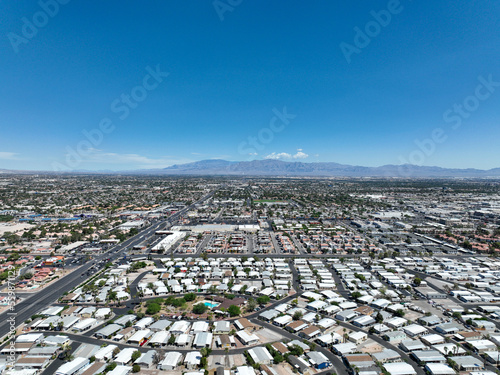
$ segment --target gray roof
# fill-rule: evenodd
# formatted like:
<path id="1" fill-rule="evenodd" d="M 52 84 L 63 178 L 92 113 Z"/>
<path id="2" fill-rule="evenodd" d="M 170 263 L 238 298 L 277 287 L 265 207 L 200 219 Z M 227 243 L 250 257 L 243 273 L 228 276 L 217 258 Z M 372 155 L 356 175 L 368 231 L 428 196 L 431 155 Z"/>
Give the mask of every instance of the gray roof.
<path id="1" fill-rule="evenodd" d="M 148 328 L 151 330 L 155 331 L 164 330 L 172 324 L 172 322 L 168 320 L 158 320 L 150 326 Z"/>
<path id="2" fill-rule="evenodd" d="M 58 350 L 58 346 L 49 346 L 41 347 L 35 346 L 30 349 L 26 355 L 28 357 L 50 357 Z"/>
<path id="3" fill-rule="evenodd" d="M 315 351 L 310 351 L 312 352 L 307 353 L 307 357 L 311 360 L 313 364 L 320 364 L 325 362 L 329 362 L 329 360 L 323 353 Z"/>
<path id="4" fill-rule="evenodd" d="M 420 362 L 446 362 L 446 359 L 439 351 L 435 350 L 424 350 L 422 351 L 417 351 L 412 353 L 413 356 Z"/>
<path id="5" fill-rule="evenodd" d="M 390 349 L 385 349 L 381 352 L 375 353 L 370 354 L 376 361 L 383 362 L 389 360 L 397 359 L 401 357 L 397 351 Z"/>
<path id="6" fill-rule="evenodd" d="M 259 314 L 259 317 L 262 317 L 268 320 L 270 320 L 276 317 L 280 314 L 277 310 L 271 309 L 266 311 L 265 311 Z"/>
<path id="7" fill-rule="evenodd" d="M 142 354 L 134 363 L 137 364 L 141 364 L 145 365 L 149 367 L 153 365 L 155 362 L 157 358 L 157 352 L 154 350 L 150 350 L 147 352 Z"/>
<path id="8" fill-rule="evenodd" d="M 115 323 L 120 325 L 125 326 L 129 321 L 133 322 L 138 319 L 137 318 L 136 316 L 132 314 L 128 314 L 118 318 L 115 321 Z"/>
<path id="9" fill-rule="evenodd" d="M 112 323 L 102 328 L 95 333 L 96 336 L 108 337 L 115 333 L 119 331 L 124 328 L 122 326 L 115 323 Z"/>
<path id="10" fill-rule="evenodd" d="M 288 361 L 293 367 L 298 368 L 300 372 L 304 372 L 308 370 L 309 368 L 309 366 L 302 360 L 292 355 L 288 356 Z"/>
<path id="11" fill-rule="evenodd" d="M 484 365 L 482 361 L 475 358 L 475 357 L 469 355 L 467 356 L 454 356 L 449 358 L 454 361 L 456 363 L 461 367 L 465 369 L 474 368 L 480 369 L 484 367 Z"/>

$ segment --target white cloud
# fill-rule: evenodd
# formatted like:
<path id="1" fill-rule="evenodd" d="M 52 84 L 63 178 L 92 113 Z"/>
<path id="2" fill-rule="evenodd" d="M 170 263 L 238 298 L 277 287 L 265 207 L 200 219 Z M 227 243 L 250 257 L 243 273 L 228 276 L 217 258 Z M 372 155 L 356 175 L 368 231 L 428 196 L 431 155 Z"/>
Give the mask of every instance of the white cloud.
<path id="1" fill-rule="evenodd" d="M 309 155 L 301 151 L 303 150 L 299 149 L 297 153 L 294 155 L 293 156 L 294 159 L 304 159 L 308 157 L 309 157 Z"/>
<path id="2" fill-rule="evenodd" d="M 142 168 L 162 168 L 174 164 L 191 162 L 193 160 L 183 159 L 177 159 L 165 157 L 159 158 L 150 158 L 146 156 L 131 153 L 129 154 L 123 154 L 106 152 L 96 149 L 91 149 L 87 154 L 82 157 L 82 163 L 89 163 L 112 164 L 123 164 L 127 169 Z"/>
<path id="3" fill-rule="evenodd" d="M 265 157 L 265 159 L 272 159 L 276 160 L 285 159 L 290 159 L 292 156 L 288 153 L 283 152 L 281 153 L 277 153 L 273 152 Z"/>
<path id="4" fill-rule="evenodd" d="M 266 156 L 265 159 L 272 159 L 276 160 L 287 159 L 304 159 L 308 157 L 309 157 L 309 155 L 303 152 L 302 149 L 297 149 L 297 152 L 293 155 L 289 153 L 284 152 L 278 153 L 274 152 Z"/>
<path id="5" fill-rule="evenodd" d="M 17 157 L 18 154 L 17 153 L 9 152 L 1 152 L 0 150 L 0 159 L 3 160 L 19 160 Z"/>
<path id="6" fill-rule="evenodd" d="M 253 153 L 248 153 L 248 155 L 252 156 L 256 156 L 259 154 L 255 152 Z"/>

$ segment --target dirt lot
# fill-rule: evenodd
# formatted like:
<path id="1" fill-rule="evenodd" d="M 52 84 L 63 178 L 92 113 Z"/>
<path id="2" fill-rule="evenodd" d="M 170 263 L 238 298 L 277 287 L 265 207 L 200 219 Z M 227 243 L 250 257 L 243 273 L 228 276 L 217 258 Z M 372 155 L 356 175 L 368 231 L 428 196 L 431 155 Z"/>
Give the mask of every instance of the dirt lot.
<path id="1" fill-rule="evenodd" d="M 269 343 L 270 342 L 281 341 L 284 337 L 266 328 L 263 329 L 255 331 L 255 334 L 259 337 L 261 344 Z"/>
<path id="2" fill-rule="evenodd" d="M 381 352 L 383 349 L 383 347 L 379 344 L 374 341 L 369 339 L 364 343 L 358 346 L 361 352 L 366 353 L 372 353 Z"/>

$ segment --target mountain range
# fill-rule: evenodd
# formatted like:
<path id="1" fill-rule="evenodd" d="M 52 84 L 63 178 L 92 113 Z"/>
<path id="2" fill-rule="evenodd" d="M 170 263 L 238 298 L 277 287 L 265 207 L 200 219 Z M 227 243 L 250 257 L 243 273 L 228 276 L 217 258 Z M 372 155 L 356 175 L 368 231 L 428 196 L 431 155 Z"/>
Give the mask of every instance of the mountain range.
<path id="1" fill-rule="evenodd" d="M 348 165 L 331 162 L 290 162 L 270 159 L 247 161 L 229 161 L 216 159 L 214 160 L 206 160 L 171 166 L 163 169 L 135 171 L 142 173 L 155 173 L 171 175 L 238 175 L 261 176 L 319 176 L 352 177 L 427 177 L 442 178 L 446 177 L 479 178 L 491 178 L 500 177 L 500 168 L 487 170 L 473 169 L 454 169 L 428 166 L 406 165 L 386 165 L 378 167 L 369 167 Z"/>
<path id="2" fill-rule="evenodd" d="M 270 159 L 247 161 L 230 161 L 218 159 L 211 159 L 170 166 L 162 169 L 147 169 L 120 171 L 100 170 L 102 171 L 79 170 L 57 173 L 91 174 L 122 174 L 145 175 L 198 175 L 202 176 L 215 175 L 245 176 L 308 177 L 363 177 L 414 178 L 500 178 L 500 168 L 485 170 L 471 168 L 465 169 L 456 169 L 431 166 L 420 166 L 407 164 L 403 165 L 386 165 L 378 167 L 369 167 L 348 165 L 331 162 L 292 162 Z M 47 173 L 56 173 L 48 171 L 27 171 L 0 169 L 0 174 L 6 174 L 19 173 L 24 174 Z"/>

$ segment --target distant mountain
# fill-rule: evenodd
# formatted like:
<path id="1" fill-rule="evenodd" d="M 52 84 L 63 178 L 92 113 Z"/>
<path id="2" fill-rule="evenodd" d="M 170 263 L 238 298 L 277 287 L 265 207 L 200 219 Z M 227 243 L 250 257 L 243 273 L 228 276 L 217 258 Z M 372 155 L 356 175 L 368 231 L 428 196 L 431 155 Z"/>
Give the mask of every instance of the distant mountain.
<path id="1" fill-rule="evenodd" d="M 35 174 L 39 173 L 60 174 L 103 174 L 144 175 L 194 175 L 205 176 L 209 175 L 248 176 L 268 176 L 285 177 L 289 176 L 306 177 L 372 177 L 435 178 L 500 178 L 500 167 L 488 170 L 471 169 L 454 169 L 431 166 L 401 165 L 387 165 L 376 167 L 353 166 L 331 162 L 292 162 L 270 159 L 247 161 L 230 161 L 217 159 L 174 165 L 163 169 L 148 169 L 121 171 L 111 171 L 105 170 L 97 171 L 77 170 L 70 172 L 31 171 L 20 171 L 0 169 L 0 174 Z"/>
<path id="2" fill-rule="evenodd" d="M 481 178 L 500 177 L 500 168 L 487 170 L 471 169 L 455 169 L 436 167 L 409 165 L 386 165 L 379 167 L 368 167 L 347 165 L 330 162 L 289 162 L 270 159 L 237 162 L 217 159 L 215 160 L 204 160 L 185 164 L 175 165 L 162 169 L 134 171 L 137 173 L 173 175 L 234 175 L 263 176 L 325 176 L 348 177 L 450 177 Z"/>

